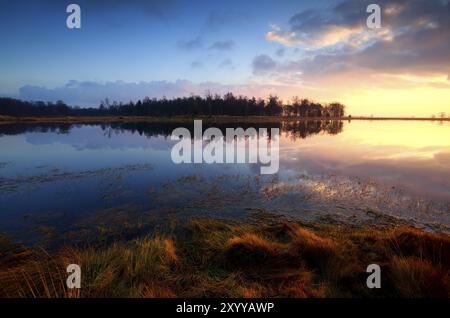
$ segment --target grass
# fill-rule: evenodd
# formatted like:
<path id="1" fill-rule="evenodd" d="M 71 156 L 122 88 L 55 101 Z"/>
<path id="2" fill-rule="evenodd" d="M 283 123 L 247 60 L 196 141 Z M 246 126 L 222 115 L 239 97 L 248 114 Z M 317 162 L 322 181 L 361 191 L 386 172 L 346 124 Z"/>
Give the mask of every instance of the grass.
<path id="1" fill-rule="evenodd" d="M 325 225 L 314 223 L 299 223 L 291 221 L 278 221 L 262 224 L 257 224 L 244 221 L 224 221 L 209 219 L 190 220 L 185 225 L 177 225 L 173 229 L 127 241 L 117 242 L 107 246 L 98 245 L 85 248 L 65 247 L 50 254 L 40 249 L 29 249 L 10 242 L 5 238 L 0 238 L 0 297 L 7 297 L 349 297 L 450 297 L 450 236 L 446 234 L 436 234 L 409 227 L 383 228 L 368 227 L 361 228 L 344 225 Z M 65 267 L 72 262 L 82 267 L 82 289 L 74 291 L 65 288 Z M 380 264 L 382 271 L 382 289 L 371 290 L 366 287 L 366 267 L 372 263 Z"/>

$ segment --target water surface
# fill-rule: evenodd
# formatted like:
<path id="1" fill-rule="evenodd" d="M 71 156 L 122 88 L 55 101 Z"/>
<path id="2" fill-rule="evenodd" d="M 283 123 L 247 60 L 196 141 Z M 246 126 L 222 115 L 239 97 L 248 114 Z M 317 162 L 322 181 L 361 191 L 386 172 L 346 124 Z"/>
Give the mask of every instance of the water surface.
<path id="1" fill-rule="evenodd" d="M 350 122 L 304 122 L 263 125 L 254 127 L 280 127 L 282 134 L 280 140 L 280 169 L 276 175 L 261 176 L 259 164 L 173 164 L 169 151 L 176 142 L 170 140 L 170 133 L 180 124 L 129 123 L 78 125 L 38 124 L 16 124 L 0 125 L 0 231 L 26 242 L 34 242 L 44 238 L 55 241 L 68 240 L 71 234 L 91 227 L 121 230 L 142 224 L 142 230 L 151 219 L 154 225 L 172 220 L 206 216 L 236 219 L 259 213 L 270 213 L 291 218 L 329 222 L 352 222 L 356 224 L 402 222 L 430 229 L 449 231 L 450 223 L 450 124 L 422 121 L 354 121 Z M 221 128 L 250 125 L 222 125 Z"/>

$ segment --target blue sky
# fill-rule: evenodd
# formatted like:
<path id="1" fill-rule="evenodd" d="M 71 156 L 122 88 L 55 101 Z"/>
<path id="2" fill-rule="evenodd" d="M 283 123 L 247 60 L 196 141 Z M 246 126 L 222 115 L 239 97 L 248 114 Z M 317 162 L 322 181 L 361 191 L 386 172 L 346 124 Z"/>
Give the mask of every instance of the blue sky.
<path id="1" fill-rule="evenodd" d="M 251 61 L 256 52 L 271 54 L 281 46 L 263 40 L 270 23 L 287 20 L 291 13 L 312 5 L 307 2 L 297 1 L 279 1 L 278 6 L 271 1 L 150 1 L 146 5 L 145 1 L 97 1 L 77 1 L 82 10 L 82 29 L 70 30 L 65 27 L 66 5 L 76 1 L 2 1 L 0 15 L 0 36 L 8 45 L 0 51 L 0 61 L 3 75 L 1 79 L 2 93 L 14 94 L 23 85 L 58 86 L 70 80 L 87 81 L 114 81 L 119 80 L 130 82 L 185 79 L 197 82 L 208 80 L 224 83 L 237 83 L 246 80 L 251 74 Z M 198 40 L 199 46 L 183 47 L 183 43 Z M 232 43 L 229 49 L 220 46 L 212 47 L 215 43 Z"/>
<path id="2" fill-rule="evenodd" d="M 0 52 L 0 95 L 35 100 L 51 100 L 62 99 L 73 105 L 88 106 L 97 105 L 102 98 L 125 101 L 148 96 L 152 97 L 203 94 L 208 90 L 221 93 L 231 90 L 237 93 L 264 97 L 272 93 L 287 99 L 295 95 L 326 101 L 339 100 L 345 102 L 358 113 L 392 114 L 404 112 L 413 100 L 422 101 L 432 99 L 435 111 L 450 111 L 449 105 L 445 101 L 449 95 L 450 54 L 449 5 L 448 0 L 378 0 L 383 10 L 383 28 L 375 31 L 367 30 L 364 25 L 367 16 L 366 5 L 374 1 L 358 0 L 316 0 L 312 1 L 268 0 L 235 1 L 179 0 L 154 1 L 86 0 L 59 1 L 55 0 L 18 1 L 0 0 L 0 37 L 2 41 Z M 81 8 L 82 29 L 72 31 L 66 27 L 66 5 L 77 2 Z M 377 106 L 372 98 L 381 94 L 388 106 Z M 413 107 L 415 112 L 421 112 L 419 103 Z"/>

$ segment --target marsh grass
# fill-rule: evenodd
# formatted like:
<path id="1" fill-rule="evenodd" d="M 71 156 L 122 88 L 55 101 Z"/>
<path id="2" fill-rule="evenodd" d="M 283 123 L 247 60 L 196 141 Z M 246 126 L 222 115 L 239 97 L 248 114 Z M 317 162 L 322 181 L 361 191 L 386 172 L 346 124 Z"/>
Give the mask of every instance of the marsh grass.
<path id="1" fill-rule="evenodd" d="M 374 227 L 360 228 L 345 225 L 326 225 L 285 221 L 260 224 L 243 221 L 224 221 L 209 219 L 198 219 L 175 227 L 171 230 L 126 241 L 121 241 L 105 246 L 100 245 L 82 248 L 66 247 L 51 254 L 39 249 L 30 249 L 8 242 L 6 238 L 0 238 L 0 297 L 7 297 L 348 297 L 448 297 L 450 290 L 450 237 L 446 234 L 427 233 L 421 230 L 405 227 L 383 229 Z M 82 267 L 82 289 L 74 292 L 65 288 L 65 267 L 72 262 Z M 382 289 L 370 291 L 366 286 L 366 267 L 372 263 L 378 263 L 382 268 Z"/>

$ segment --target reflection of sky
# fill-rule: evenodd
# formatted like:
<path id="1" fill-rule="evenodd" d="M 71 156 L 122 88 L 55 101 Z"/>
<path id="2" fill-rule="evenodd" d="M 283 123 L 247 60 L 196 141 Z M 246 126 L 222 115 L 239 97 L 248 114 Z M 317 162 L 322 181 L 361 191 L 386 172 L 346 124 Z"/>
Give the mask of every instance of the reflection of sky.
<path id="1" fill-rule="evenodd" d="M 221 175 L 238 175 L 254 177 L 260 173 L 259 165 L 174 165 L 170 157 L 171 146 L 174 142 L 165 137 L 148 137 L 127 131 L 110 133 L 99 126 L 73 127 L 68 134 L 48 133 L 29 133 L 0 137 L 0 183 L 11 178 L 24 178 L 12 192 L 1 190 L 0 199 L 2 228 L 17 226 L 23 222 L 22 217 L 24 213 L 66 213 L 73 216 L 85 214 L 98 209 L 132 202 L 146 209 L 155 208 L 154 203 L 148 197 L 149 187 L 159 189 L 164 193 L 163 183 L 176 180 L 183 176 L 200 175 L 210 181 Z M 356 121 L 346 124 L 343 132 L 337 135 L 321 134 L 294 140 L 283 134 L 280 141 L 280 170 L 277 177 L 288 182 L 298 182 L 297 176 L 304 175 L 311 177 L 338 176 L 354 178 L 363 182 L 376 182 L 388 188 L 394 187 L 414 196 L 419 196 L 444 205 L 450 203 L 450 126 L 425 122 L 381 122 Z M 84 171 L 94 171 L 94 177 L 76 177 L 72 175 L 49 182 L 31 182 L 27 178 L 68 172 L 77 174 Z M 124 166 L 149 164 L 152 169 L 124 170 Z M 95 174 L 99 169 L 114 168 L 109 172 Z M 234 186 L 234 190 L 244 186 L 246 181 Z M 191 197 L 186 191 L 185 196 L 188 202 Z M 226 188 L 228 184 L 224 183 L 219 185 Z M 289 203 L 290 208 L 298 207 Z M 65 222 L 72 222 L 70 217 Z"/>
<path id="2" fill-rule="evenodd" d="M 450 200 L 450 149 L 449 126 L 426 122 L 379 122 L 355 121 L 346 125 L 343 133 L 336 136 L 324 136 L 310 138 L 300 141 L 293 141 L 288 138 L 282 139 L 281 156 L 281 165 L 292 170 L 315 174 L 327 172 L 337 172 L 341 174 L 375 179 L 394 185 L 406 187 L 417 194 L 423 194 Z"/>
<path id="3" fill-rule="evenodd" d="M 449 126 L 426 122 L 382 122 L 354 121 L 346 125 L 343 132 L 335 136 L 321 135 L 295 141 L 283 134 L 281 138 L 280 173 L 291 170 L 296 172 L 310 174 L 320 174 L 326 172 L 339 172 L 345 175 L 372 177 L 394 183 L 399 182 L 419 192 L 424 191 L 449 197 L 450 163 L 450 149 Z M 47 133 L 28 133 L 21 135 L 0 138 L 0 147 L 9 151 L 3 151 L 1 161 L 15 163 L 6 169 L 0 170 L 3 175 L 36 173 L 35 167 L 45 166 L 71 170 L 95 169 L 126 164 L 151 163 L 158 166 L 164 166 L 166 170 L 171 166 L 170 149 L 175 142 L 163 136 L 149 138 L 127 131 L 118 131 L 103 129 L 99 126 L 84 126 L 80 128 L 73 128 L 69 134 Z"/>

